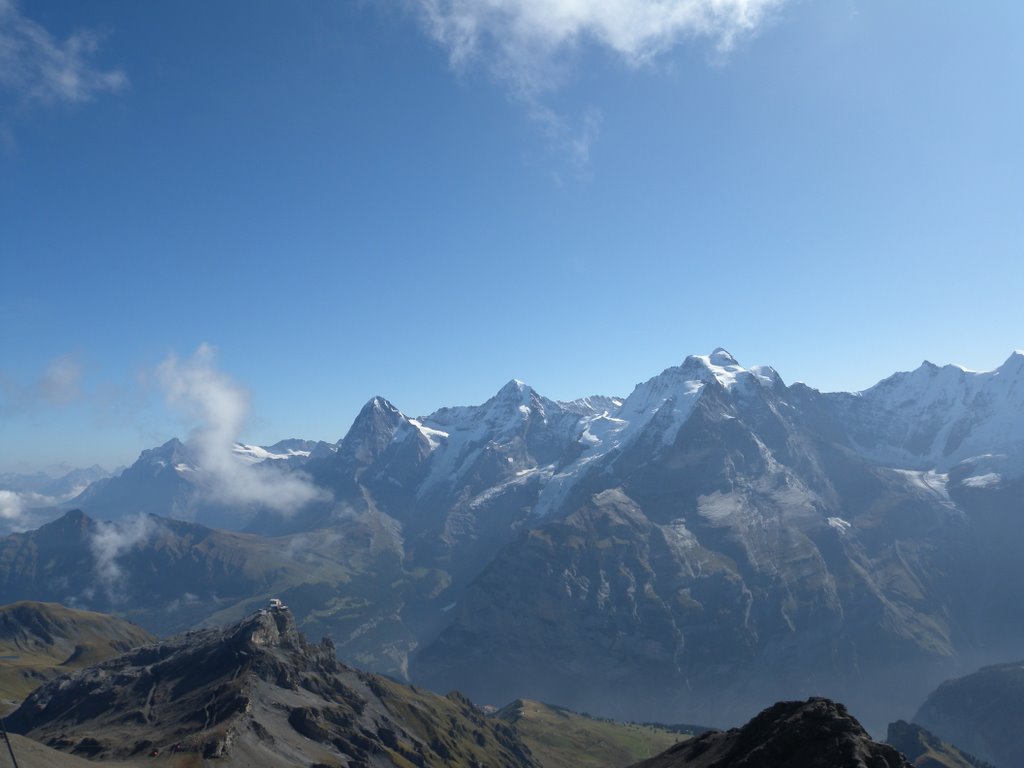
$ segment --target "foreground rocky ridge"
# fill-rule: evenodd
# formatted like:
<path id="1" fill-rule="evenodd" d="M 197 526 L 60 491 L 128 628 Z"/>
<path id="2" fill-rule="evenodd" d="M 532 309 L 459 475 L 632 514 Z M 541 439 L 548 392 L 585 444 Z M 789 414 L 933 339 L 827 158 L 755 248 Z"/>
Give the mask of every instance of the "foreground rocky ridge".
<path id="1" fill-rule="evenodd" d="M 106 764 L 137 765 L 159 756 L 171 765 L 352 766 L 520 766 L 617 768 L 674 743 L 664 752 L 638 764 L 638 768 L 669 768 L 673 766 L 746 766 L 750 768 L 827 765 L 848 768 L 992 768 L 918 726 L 900 721 L 889 726 L 889 746 L 873 742 L 844 706 L 824 698 L 775 703 L 740 728 L 719 732 L 684 726 L 666 727 L 600 720 L 534 701 L 518 700 L 489 717 L 459 693 L 435 696 L 341 664 L 329 639 L 313 646 L 298 632 L 289 609 L 273 605 L 231 626 L 194 631 L 163 641 L 146 643 L 118 657 L 60 677 L 36 689 L 6 721 L 9 729 L 34 739 L 15 742 L 27 765 L 72 765 L 76 756 Z M 69 626 L 81 629 L 80 641 L 93 634 L 97 616 L 53 606 L 18 605 L 0 612 L 22 617 L 11 636 L 24 641 L 24 626 L 31 626 L 31 640 L 68 624 L 68 615 L 84 619 Z M 960 697 L 969 705 L 982 693 L 969 691 Z M 100 618 L 120 628 L 116 619 Z"/>
<path id="2" fill-rule="evenodd" d="M 375 675 L 359 672 L 338 662 L 331 642 L 313 646 L 301 636 L 288 609 L 264 610 L 228 628 L 200 630 L 136 649 L 123 656 L 63 677 L 37 689 L 7 721 L 7 728 L 65 752 L 100 760 L 122 759 L 152 754 L 191 754 L 226 765 L 393 765 L 538 766 L 511 726 L 486 719 L 469 701 L 454 693 L 446 698 L 411 689 Z"/>

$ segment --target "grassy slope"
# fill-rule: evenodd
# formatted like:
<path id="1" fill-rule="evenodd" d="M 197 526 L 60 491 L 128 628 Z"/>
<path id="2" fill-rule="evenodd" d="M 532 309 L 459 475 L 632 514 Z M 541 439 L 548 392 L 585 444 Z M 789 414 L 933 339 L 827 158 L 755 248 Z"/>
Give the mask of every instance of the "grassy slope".
<path id="1" fill-rule="evenodd" d="M 600 720 L 534 701 L 518 700 L 499 711 L 497 716 L 514 724 L 520 733 L 523 740 L 545 768 L 622 768 L 660 753 L 678 741 L 689 737 L 682 734 L 643 725 Z"/>
<path id="2" fill-rule="evenodd" d="M 434 753 L 428 756 L 426 764 L 432 768 L 478 765 L 493 766 L 510 764 L 510 746 L 513 742 L 519 747 L 527 741 L 506 722 L 499 722 L 485 716 L 467 699 L 455 691 L 444 697 L 415 687 L 400 684 L 383 677 L 373 677 L 371 688 L 381 699 L 394 719 L 408 725 L 421 739 L 431 744 L 432 751 L 440 753 L 442 761 Z M 400 754 L 389 752 L 395 766 L 415 768 L 414 764 L 404 760 Z M 500 744 L 495 740 L 496 736 L 505 740 Z M 533 760 L 525 760 L 521 762 L 535 764 Z M 533 757 L 539 760 L 539 756 L 534 752 Z"/>
<path id="3" fill-rule="evenodd" d="M 0 709 L 10 709 L 12 702 L 23 698 L 41 683 L 67 671 L 83 668 L 120 654 L 135 646 L 153 641 L 152 636 L 137 626 L 118 618 L 98 613 L 71 609 L 58 604 L 23 601 L 0 607 Z"/>

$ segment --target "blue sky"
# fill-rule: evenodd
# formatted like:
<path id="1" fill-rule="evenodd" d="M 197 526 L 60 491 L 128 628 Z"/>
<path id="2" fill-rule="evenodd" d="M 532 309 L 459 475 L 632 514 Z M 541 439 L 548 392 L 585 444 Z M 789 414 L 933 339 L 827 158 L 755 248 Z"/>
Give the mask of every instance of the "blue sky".
<path id="1" fill-rule="evenodd" d="M 1024 191 L 1021 6 L 1015 3 L 727 0 L 712 17 L 708 2 L 390 0 L 378 2 L 0 2 L 0 471 L 56 463 L 116 465 L 192 426 L 193 415 L 169 405 L 155 370 L 171 356 L 187 361 L 203 343 L 216 348 L 216 370 L 249 390 L 251 410 L 240 437 L 261 444 L 292 436 L 337 440 L 369 396 L 382 394 L 413 415 L 445 405 L 481 402 L 513 376 L 554 398 L 620 393 L 688 355 L 726 346 L 743 364 L 772 364 L 785 379 L 828 389 L 860 389 L 927 359 L 990 370 L 1024 343 L 1021 304 Z"/>

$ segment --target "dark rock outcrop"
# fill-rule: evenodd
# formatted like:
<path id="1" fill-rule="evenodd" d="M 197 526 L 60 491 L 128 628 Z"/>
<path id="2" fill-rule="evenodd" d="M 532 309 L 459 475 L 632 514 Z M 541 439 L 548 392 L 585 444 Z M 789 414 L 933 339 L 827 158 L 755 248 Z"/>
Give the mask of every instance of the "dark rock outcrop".
<path id="1" fill-rule="evenodd" d="M 804 702 L 780 702 L 766 709 L 741 728 L 722 732 L 710 732 L 693 739 L 679 743 L 660 755 L 637 764 L 634 768 L 778 768 L 911 768 L 911 764 L 894 747 L 872 741 L 858 721 L 849 714 L 843 705 L 824 698 L 811 698 Z"/>

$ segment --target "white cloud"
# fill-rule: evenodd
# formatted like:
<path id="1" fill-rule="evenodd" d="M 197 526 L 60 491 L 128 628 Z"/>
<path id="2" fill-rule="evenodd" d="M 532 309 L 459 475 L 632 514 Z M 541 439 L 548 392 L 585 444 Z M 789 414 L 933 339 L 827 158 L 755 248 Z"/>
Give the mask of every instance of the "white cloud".
<path id="1" fill-rule="evenodd" d="M 7 521 L 16 521 L 21 517 L 25 509 L 25 504 L 21 494 L 13 491 L 5 490 L 0 490 L 0 519 Z"/>
<path id="2" fill-rule="evenodd" d="M 31 491 L 17 491 L 3 490 L 0 494 L 13 494 L 6 497 L 8 502 L 5 510 L 4 503 L 0 500 L 0 518 L 10 519 L 34 507 L 53 506 L 67 499 L 69 496 L 50 496 Z"/>
<path id="3" fill-rule="evenodd" d="M 149 542 L 163 529 L 156 519 L 146 515 L 139 515 L 124 520 L 119 523 L 105 522 L 98 522 L 95 533 L 90 538 L 90 548 L 95 560 L 94 569 L 100 585 L 111 600 L 117 601 L 123 599 L 124 575 L 118 561 L 120 557 L 134 547 Z"/>
<path id="4" fill-rule="evenodd" d="M 0 493 L 0 532 L 19 532 L 29 530 L 36 527 L 53 516 L 40 512 L 38 508 L 45 508 L 57 503 L 60 499 L 33 492 L 2 489 Z"/>
<path id="5" fill-rule="evenodd" d="M 605 48 L 631 66 L 642 66 L 685 40 L 701 39 L 711 42 L 720 53 L 730 51 L 739 39 L 754 32 L 783 0 L 415 0 L 429 34 L 448 51 L 452 65 L 460 68 L 483 59 L 495 74 L 515 88 L 520 95 L 536 95 L 559 85 L 559 57 L 586 42 Z"/>
<path id="6" fill-rule="evenodd" d="M 586 43 L 605 51 L 631 67 L 642 67 L 683 42 L 698 40 L 711 44 L 718 55 L 731 51 L 740 39 L 754 33 L 784 0 L 408 0 L 416 9 L 428 34 L 447 51 L 452 68 L 463 70 L 480 65 L 509 90 L 513 97 L 525 105 L 530 119 L 539 125 L 550 146 L 568 161 L 574 172 L 587 172 L 592 148 L 598 137 L 602 114 L 592 107 L 575 119 L 551 107 L 547 98 L 564 84 L 571 69 L 571 55 Z"/>
<path id="7" fill-rule="evenodd" d="M 206 490 L 215 498 L 228 503 L 261 504 L 284 513 L 292 512 L 310 501 L 326 498 L 326 493 L 312 484 L 305 475 L 267 464 L 249 465 L 235 453 L 234 446 L 240 435 L 249 411 L 249 395 L 243 387 L 215 367 L 215 356 L 213 348 L 203 343 L 191 358 L 182 360 L 171 354 L 158 368 L 157 377 L 169 403 L 196 424 L 187 441 L 198 457 L 199 469 Z"/>
<path id="8" fill-rule="evenodd" d="M 118 69 L 102 69 L 91 62 L 99 47 L 101 37 L 92 30 L 79 30 L 64 40 L 55 39 L 43 26 L 21 14 L 15 0 L 0 0 L 0 89 L 9 90 L 28 101 L 44 104 L 89 102 L 101 93 L 118 91 L 126 86 L 128 81 L 124 72 Z"/>

